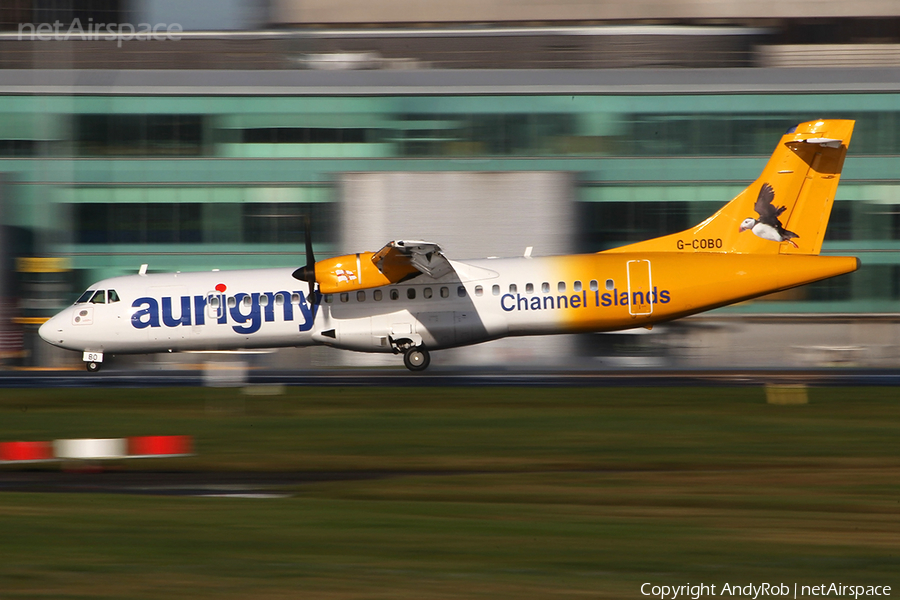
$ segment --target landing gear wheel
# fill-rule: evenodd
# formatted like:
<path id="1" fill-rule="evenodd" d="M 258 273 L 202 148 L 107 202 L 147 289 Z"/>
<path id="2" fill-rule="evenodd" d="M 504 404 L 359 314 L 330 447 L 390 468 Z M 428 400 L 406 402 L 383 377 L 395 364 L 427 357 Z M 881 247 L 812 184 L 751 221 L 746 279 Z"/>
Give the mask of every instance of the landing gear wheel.
<path id="1" fill-rule="evenodd" d="M 91 361 L 86 363 L 86 368 L 88 372 L 95 373 L 100 371 L 102 363 Z"/>
<path id="2" fill-rule="evenodd" d="M 425 370 L 430 365 L 430 353 L 422 346 L 417 346 L 407 350 L 404 355 L 404 365 L 411 371 L 416 372 Z"/>

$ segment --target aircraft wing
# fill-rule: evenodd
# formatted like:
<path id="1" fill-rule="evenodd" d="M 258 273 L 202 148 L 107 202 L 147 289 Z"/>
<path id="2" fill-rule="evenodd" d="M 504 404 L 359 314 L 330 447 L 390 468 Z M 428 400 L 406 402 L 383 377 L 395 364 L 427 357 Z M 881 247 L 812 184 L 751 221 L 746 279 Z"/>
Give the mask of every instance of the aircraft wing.
<path id="1" fill-rule="evenodd" d="M 315 280 L 321 294 L 341 293 L 401 283 L 419 275 L 424 274 L 432 278 L 438 278 L 453 272 L 453 268 L 437 244 L 423 241 L 392 241 L 376 253 L 368 252 L 339 256 L 315 262 Z"/>
<path id="2" fill-rule="evenodd" d="M 448 260 L 444 255 L 439 245 L 435 243 L 422 241 L 408 241 L 401 240 L 390 242 L 372 256 L 372 261 L 382 273 L 386 274 L 397 264 L 407 264 L 420 272 L 433 278 L 439 278 L 451 272 L 453 269 Z"/>

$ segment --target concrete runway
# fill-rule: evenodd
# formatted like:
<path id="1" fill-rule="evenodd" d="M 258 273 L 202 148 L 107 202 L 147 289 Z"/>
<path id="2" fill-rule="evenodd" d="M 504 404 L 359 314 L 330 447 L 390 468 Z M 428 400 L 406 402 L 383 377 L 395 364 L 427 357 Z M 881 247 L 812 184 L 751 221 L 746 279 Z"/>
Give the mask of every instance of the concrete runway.
<path id="1" fill-rule="evenodd" d="M 492 370 L 456 371 L 438 369 L 418 374 L 397 369 L 380 371 L 364 370 L 292 371 L 251 370 L 247 373 L 246 386 L 270 385 L 340 387 L 392 386 L 403 387 L 462 387 L 485 386 L 568 387 L 669 387 L 692 386 L 754 386 L 804 384 L 812 386 L 900 386 L 900 370 L 886 369 L 752 370 L 665 371 L 643 370 L 611 371 L 536 372 Z M 203 371 L 129 371 L 111 369 L 95 374 L 78 371 L 0 371 L 0 388 L 154 387 L 187 387 L 202 386 L 206 382 Z"/>

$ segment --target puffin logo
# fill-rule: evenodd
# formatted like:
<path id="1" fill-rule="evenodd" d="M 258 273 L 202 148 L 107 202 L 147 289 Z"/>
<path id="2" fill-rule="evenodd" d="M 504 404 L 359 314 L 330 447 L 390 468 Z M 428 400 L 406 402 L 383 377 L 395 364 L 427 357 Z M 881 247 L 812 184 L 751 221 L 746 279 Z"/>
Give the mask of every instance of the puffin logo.
<path id="1" fill-rule="evenodd" d="M 759 238 L 779 242 L 789 242 L 793 247 L 798 248 L 798 246 L 792 239 L 800 239 L 797 234 L 784 228 L 779 218 L 786 210 L 786 206 L 775 207 L 773 203 L 775 196 L 774 190 L 769 183 L 764 183 L 761 187 L 758 197 L 754 205 L 754 210 L 758 213 L 759 219 L 747 218 L 741 223 L 739 231 L 743 232 L 749 230 Z"/>
<path id="2" fill-rule="evenodd" d="M 260 330 L 263 322 L 276 322 L 276 314 L 280 312 L 283 322 L 295 321 L 295 309 L 299 311 L 303 319 L 299 326 L 299 332 L 311 331 L 315 319 L 318 305 L 318 297 L 314 297 L 312 303 L 308 302 L 303 291 L 254 292 L 250 293 L 239 292 L 231 296 L 224 295 L 227 288 L 224 284 L 217 284 L 216 289 L 219 294 L 174 297 L 163 297 L 158 299 L 151 297 L 142 297 L 135 300 L 132 305 L 135 310 L 131 317 L 131 325 L 137 329 L 163 327 L 195 326 L 232 324 L 232 329 L 239 334 L 252 334 Z M 208 308 L 215 315 L 207 315 Z"/>

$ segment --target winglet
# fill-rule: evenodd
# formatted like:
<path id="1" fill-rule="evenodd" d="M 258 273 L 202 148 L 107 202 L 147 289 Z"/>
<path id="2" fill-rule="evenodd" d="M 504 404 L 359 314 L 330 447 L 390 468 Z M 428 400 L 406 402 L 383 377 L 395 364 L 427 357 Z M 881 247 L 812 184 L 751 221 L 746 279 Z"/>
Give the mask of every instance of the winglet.
<path id="1" fill-rule="evenodd" d="M 819 255 L 854 124 L 853 120 L 820 120 L 802 123 L 784 135 L 758 179 L 715 214 L 696 226 L 683 232 L 613 249 L 606 252 L 691 252 Z M 773 191 L 766 210 L 764 200 L 766 185 Z"/>

